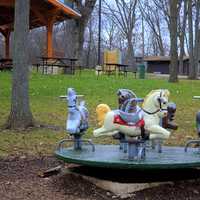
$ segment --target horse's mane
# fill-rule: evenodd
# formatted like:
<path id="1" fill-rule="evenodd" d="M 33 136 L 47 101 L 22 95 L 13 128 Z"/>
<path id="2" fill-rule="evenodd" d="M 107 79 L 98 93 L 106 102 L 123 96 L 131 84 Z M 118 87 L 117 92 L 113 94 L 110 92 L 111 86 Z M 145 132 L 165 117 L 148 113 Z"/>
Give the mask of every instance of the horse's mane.
<path id="1" fill-rule="evenodd" d="M 163 91 L 168 98 L 170 94 L 170 92 L 166 89 L 155 89 L 157 90 L 153 90 L 150 92 L 148 94 L 144 99 L 144 101 L 142 105 L 142 106 L 145 105 L 150 96 L 151 96 L 155 93 Z"/>

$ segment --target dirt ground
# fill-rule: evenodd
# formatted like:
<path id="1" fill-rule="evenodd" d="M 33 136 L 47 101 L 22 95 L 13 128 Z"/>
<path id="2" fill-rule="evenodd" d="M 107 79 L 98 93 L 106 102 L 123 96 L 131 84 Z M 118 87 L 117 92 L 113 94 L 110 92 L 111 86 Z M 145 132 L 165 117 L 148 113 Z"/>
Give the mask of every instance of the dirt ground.
<path id="1" fill-rule="evenodd" d="M 41 178 L 38 176 L 38 172 L 43 171 L 50 168 L 55 167 L 63 163 L 57 160 L 53 157 L 46 157 L 41 159 L 35 158 L 28 158 L 24 157 L 16 158 L 17 157 L 1 160 L 0 161 L 0 200 L 95 200 L 122 199 L 109 192 L 100 189 L 88 182 L 84 180 L 76 178 L 71 175 L 61 174 L 52 176 L 48 178 Z M 154 199 L 158 200 L 159 199 L 165 200 L 172 199 L 192 199 L 200 199 L 200 180 L 194 181 L 178 182 L 173 185 L 165 185 L 155 188 L 146 190 L 132 194 L 131 197 L 125 199 L 142 199 L 147 200 Z"/>

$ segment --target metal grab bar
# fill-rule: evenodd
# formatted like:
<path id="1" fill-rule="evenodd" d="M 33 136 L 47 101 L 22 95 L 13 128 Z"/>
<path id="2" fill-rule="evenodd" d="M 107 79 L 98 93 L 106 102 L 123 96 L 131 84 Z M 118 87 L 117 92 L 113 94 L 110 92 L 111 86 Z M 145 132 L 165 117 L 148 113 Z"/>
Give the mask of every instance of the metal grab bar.
<path id="1" fill-rule="evenodd" d="M 187 150 L 189 146 L 189 145 L 194 144 L 199 144 L 200 146 L 200 139 L 195 139 L 197 140 L 190 140 L 186 143 L 184 151 L 187 152 Z M 199 149 L 200 151 L 200 148 Z"/>
<path id="2" fill-rule="evenodd" d="M 93 153 L 95 150 L 95 146 L 92 141 L 93 140 L 87 139 L 89 140 L 85 139 L 77 139 L 79 140 L 73 139 L 64 139 L 60 141 L 57 146 L 56 148 L 59 152 L 61 150 L 63 143 L 73 142 L 76 143 L 76 142 L 87 143 L 90 145 L 91 145 Z"/>

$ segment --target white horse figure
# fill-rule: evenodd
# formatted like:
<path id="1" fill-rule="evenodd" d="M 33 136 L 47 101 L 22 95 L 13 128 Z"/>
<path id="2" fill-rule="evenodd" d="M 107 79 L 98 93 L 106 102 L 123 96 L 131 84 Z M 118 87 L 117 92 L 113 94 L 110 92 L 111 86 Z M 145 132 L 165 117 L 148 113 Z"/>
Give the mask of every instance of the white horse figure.
<path id="1" fill-rule="evenodd" d="M 167 115 L 167 111 L 168 99 L 170 94 L 168 90 L 164 89 L 157 89 L 159 90 L 154 90 L 149 93 L 145 98 L 141 110 L 137 107 L 136 111 L 139 117 L 138 121 L 133 123 L 126 124 L 122 124 L 118 123 L 119 117 L 120 112 L 117 110 L 112 112 L 109 107 L 105 104 L 100 104 L 97 108 L 97 118 L 103 120 L 98 124 L 103 124 L 103 126 L 93 131 L 94 136 L 109 135 L 114 135 L 118 132 L 122 132 L 127 136 L 134 137 L 141 136 L 141 127 L 144 126 L 145 132 L 149 132 L 149 139 L 168 139 L 170 135 L 169 131 L 161 127 L 160 124 L 162 118 Z M 129 115 L 131 113 L 126 113 Z"/>

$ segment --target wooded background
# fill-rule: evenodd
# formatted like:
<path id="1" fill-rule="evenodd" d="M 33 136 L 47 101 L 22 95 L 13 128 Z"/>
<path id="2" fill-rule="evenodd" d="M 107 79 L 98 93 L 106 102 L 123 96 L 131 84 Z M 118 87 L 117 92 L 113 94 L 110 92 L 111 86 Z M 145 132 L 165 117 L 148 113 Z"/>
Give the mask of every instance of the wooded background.
<path id="1" fill-rule="evenodd" d="M 199 59 L 200 36 L 199 17 L 200 2 L 196 0 L 111 0 L 102 0 L 102 22 L 101 45 L 101 56 L 105 49 L 119 49 L 122 53 L 122 61 L 134 66 L 135 56 L 171 56 L 171 66 L 170 71 L 171 77 L 171 81 L 176 81 L 178 70 L 181 75 L 183 72 L 183 57 L 189 54 L 190 62 L 189 79 L 196 79 L 197 75 Z M 99 1 L 95 0 L 86 0 L 84 1 L 74 0 L 73 5 L 83 16 L 79 19 L 67 20 L 59 24 L 54 27 L 54 43 L 55 55 L 71 57 L 78 57 L 82 65 L 88 67 L 95 67 L 97 63 L 98 45 L 98 17 Z M 46 40 L 45 35 L 46 31 L 45 28 L 41 28 L 30 31 L 28 44 L 30 62 L 35 62 L 36 57 L 45 54 L 45 46 Z M 3 37 L 0 35 L 0 56 L 3 57 Z M 69 0 L 64 0 L 65 4 L 69 6 Z"/>

